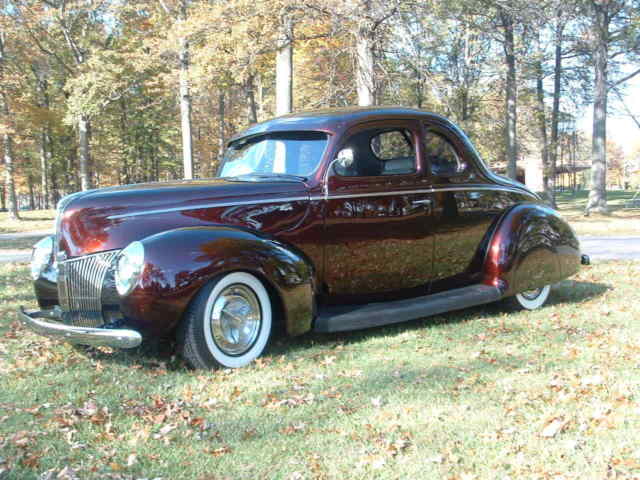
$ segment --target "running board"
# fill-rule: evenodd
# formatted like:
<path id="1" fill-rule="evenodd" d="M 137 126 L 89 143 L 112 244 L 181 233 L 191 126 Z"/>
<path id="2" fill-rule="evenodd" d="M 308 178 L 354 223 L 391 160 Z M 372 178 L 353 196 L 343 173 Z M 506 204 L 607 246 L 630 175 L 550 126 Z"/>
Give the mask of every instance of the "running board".
<path id="1" fill-rule="evenodd" d="M 478 284 L 439 293 L 408 299 L 387 302 L 358 305 L 327 307 L 321 310 L 315 322 L 314 330 L 318 332 L 335 332 L 362 329 L 407 321 L 497 301 L 502 297 L 501 291 L 496 287 Z"/>

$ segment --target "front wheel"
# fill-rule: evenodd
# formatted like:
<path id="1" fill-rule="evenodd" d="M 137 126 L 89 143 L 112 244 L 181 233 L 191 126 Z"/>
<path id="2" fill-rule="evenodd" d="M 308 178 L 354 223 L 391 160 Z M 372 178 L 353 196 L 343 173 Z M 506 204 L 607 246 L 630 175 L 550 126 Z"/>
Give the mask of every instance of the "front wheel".
<path id="1" fill-rule="evenodd" d="M 530 290 L 517 294 L 513 297 L 513 302 L 517 308 L 529 310 L 534 310 L 542 307 L 546 302 L 549 296 L 551 287 L 547 284 L 546 286 Z"/>
<path id="2" fill-rule="evenodd" d="M 212 281 L 202 288 L 188 309 L 178 332 L 178 340 L 183 357 L 195 368 L 209 369 L 219 367 L 236 368 L 244 366 L 256 359 L 265 349 L 271 334 L 272 326 L 272 311 L 270 297 L 262 282 L 253 275 L 243 272 L 234 272 Z"/>

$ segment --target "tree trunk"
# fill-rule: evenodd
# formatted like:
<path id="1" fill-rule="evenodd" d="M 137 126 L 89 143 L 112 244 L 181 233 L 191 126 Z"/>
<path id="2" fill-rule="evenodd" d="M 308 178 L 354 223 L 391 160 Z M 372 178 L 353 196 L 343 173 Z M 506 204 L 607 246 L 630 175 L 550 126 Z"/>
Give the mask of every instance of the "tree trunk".
<path id="1" fill-rule="evenodd" d="M 46 131 L 41 132 L 40 145 L 40 158 L 41 180 L 42 206 L 45 210 L 49 208 L 49 178 L 48 173 L 49 169 L 48 164 L 49 164 L 48 141 L 48 137 Z"/>
<path id="2" fill-rule="evenodd" d="M 554 82 L 553 102 L 552 106 L 551 129 L 550 174 L 552 180 L 552 187 L 553 203 L 555 207 L 555 183 L 558 148 L 558 144 L 559 110 L 561 94 L 562 62 L 562 53 L 563 31 L 564 26 L 558 22 L 557 26 L 555 42 Z"/>
<path id="3" fill-rule="evenodd" d="M 49 174 L 52 157 L 50 150 L 52 146 L 49 121 L 47 120 L 46 125 L 44 126 L 40 135 L 40 159 L 41 181 L 41 194 L 42 199 L 40 208 L 48 209 L 50 205 L 50 181 Z M 39 71 L 34 63 L 32 67 L 37 84 L 37 89 L 42 99 L 37 103 L 45 110 L 49 111 L 49 100 L 47 75 L 45 70 Z"/>
<path id="4" fill-rule="evenodd" d="M 280 36 L 277 49 L 276 58 L 276 115 L 283 115 L 291 112 L 293 107 L 292 93 L 293 79 L 293 48 L 292 44 L 293 38 L 293 28 L 291 19 L 288 15 L 283 18 Z"/>
<path id="5" fill-rule="evenodd" d="M 32 175 L 28 175 L 27 179 L 29 194 L 29 210 L 34 210 L 35 208 L 34 187 L 33 183 L 34 184 Z"/>
<path id="6" fill-rule="evenodd" d="M 226 143 L 225 132 L 225 96 L 224 91 L 219 92 L 218 125 L 218 142 L 219 140 L 218 149 L 218 157 L 217 162 L 219 166 L 222 161 L 224 155 Z"/>
<path id="7" fill-rule="evenodd" d="M 553 192 L 553 185 L 550 177 L 547 130 L 546 125 L 546 117 L 544 100 L 543 73 L 542 61 L 540 58 L 536 63 L 536 82 L 537 104 L 537 116 L 540 136 L 542 169 L 543 188 L 545 195 L 551 204 L 555 207 L 555 200 Z"/>
<path id="8" fill-rule="evenodd" d="M 606 188 L 606 126 L 607 104 L 607 77 L 609 22 L 606 6 L 593 1 L 593 6 L 595 10 L 594 23 L 595 23 L 593 31 L 595 35 L 594 42 L 593 59 L 595 74 L 593 120 L 592 147 L 591 188 L 584 215 L 588 215 L 593 211 L 600 213 L 607 213 Z"/>
<path id="9" fill-rule="evenodd" d="M 514 21 L 511 14 L 501 9 L 501 15 L 504 32 L 504 44 L 503 42 L 505 64 L 507 68 L 506 78 L 505 101 L 505 140 L 507 167 L 506 171 L 509 178 L 516 179 L 517 175 L 517 139 L 516 132 L 517 110 L 516 62 L 515 55 L 514 32 Z"/>
<path id="10" fill-rule="evenodd" d="M 373 39 L 373 33 L 366 24 L 358 27 L 355 40 L 356 54 L 356 86 L 359 106 L 370 106 L 375 104 L 375 79 L 374 62 Z"/>
<path id="11" fill-rule="evenodd" d="M 18 206 L 15 186 L 13 148 L 13 141 L 9 129 L 5 126 L 3 135 L 4 158 L 5 172 L 5 187 L 7 191 L 7 200 L 8 215 L 11 220 L 19 220 Z M 5 32 L 0 30 L 0 74 L 4 81 L 5 53 Z M 2 101 L 2 108 L 1 112 L 4 118 L 7 123 L 11 122 L 10 110 L 6 91 L 3 90 L 0 94 L 0 98 Z"/>
<path id="12" fill-rule="evenodd" d="M 180 101 L 183 159 L 184 178 L 189 179 L 193 178 L 192 132 L 191 113 L 191 102 L 188 73 L 189 75 L 189 47 L 188 42 L 185 38 L 181 39 L 180 52 Z"/>
<path id="13" fill-rule="evenodd" d="M 91 188 L 90 159 L 90 142 L 89 138 L 90 134 L 90 121 L 87 115 L 81 115 L 78 120 L 79 144 L 79 150 L 80 176 L 81 190 L 85 191 Z"/>
<path id="14" fill-rule="evenodd" d="M 250 74 L 247 79 L 245 83 L 245 91 L 247 96 L 248 102 L 248 124 L 257 123 L 258 119 L 257 114 L 257 107 L 255 98 L 254 85 L 254 75 Z"/>
<path id="15" fill-rule="evenodd" d="M 51 169 L 50 182 L 50 208 L 55 208 L 60 197 L 58 182 L 54 169 Z"/>
<path id="16" fill-rule="evenodd" d="M 13 141 L 11 135 L 6 132 L 3 135 L 4 156 L 5 174 L 5 183 L 7 191 L 7 206 L 9 218 L 13 220 L 18 220 L 19 218 L 17 197 L 16 195 L 14 174 L 13 153 Z M 5 103 L 5 113 L 7 109 Z"/>

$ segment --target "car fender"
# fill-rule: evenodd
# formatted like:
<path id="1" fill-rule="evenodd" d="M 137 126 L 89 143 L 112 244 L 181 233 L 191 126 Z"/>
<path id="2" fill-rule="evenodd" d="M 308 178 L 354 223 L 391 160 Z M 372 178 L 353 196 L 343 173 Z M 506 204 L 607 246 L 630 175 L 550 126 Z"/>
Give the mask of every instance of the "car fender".
<path id="1" fill-rule="evenodd" d="M 506 296 L 557 282 L 577 272 L 581 261 L 578 239 L 569 225 L 555 210 L 537 203 L 526 203 L 515 206 L 503 214 L 489 241 L 484 262 L 484 283 L 500 288 Z"/>
<path id="2" fill-rule="evenodd" d="M 235 271 L 244 271 L 254 274 L 263 281 L 276 303 L 274 307 L 284 316 L 284 325 L 288 334 L 298 335 L 310 330 L 314 316 L 315 271 L 311 263 L 303 253 L 296 248 L 252 231 L 224 226 L 178 228 L 153 235 L 141 240 L 145 250 L 145 266 L 140 278 L 131 293 L 122 298 L 120 304 L 122 312 L 129 322 L 146 332 L 161 335 L 171 332 L 179 323 L 194 295 L 211 279 Z"/>

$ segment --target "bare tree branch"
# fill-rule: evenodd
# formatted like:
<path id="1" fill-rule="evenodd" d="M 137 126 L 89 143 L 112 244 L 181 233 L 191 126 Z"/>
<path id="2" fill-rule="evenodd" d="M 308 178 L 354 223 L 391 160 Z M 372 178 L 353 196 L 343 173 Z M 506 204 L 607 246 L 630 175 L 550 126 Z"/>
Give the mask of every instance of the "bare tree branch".
<path id="1" fill-rule="evenodd" d="M 637 70 L 616 81 L 610 83 L 609 87 L 610 89 L 615 88 L 623 83 L 640 74 L 640 69 L 637 69 Z"/>

